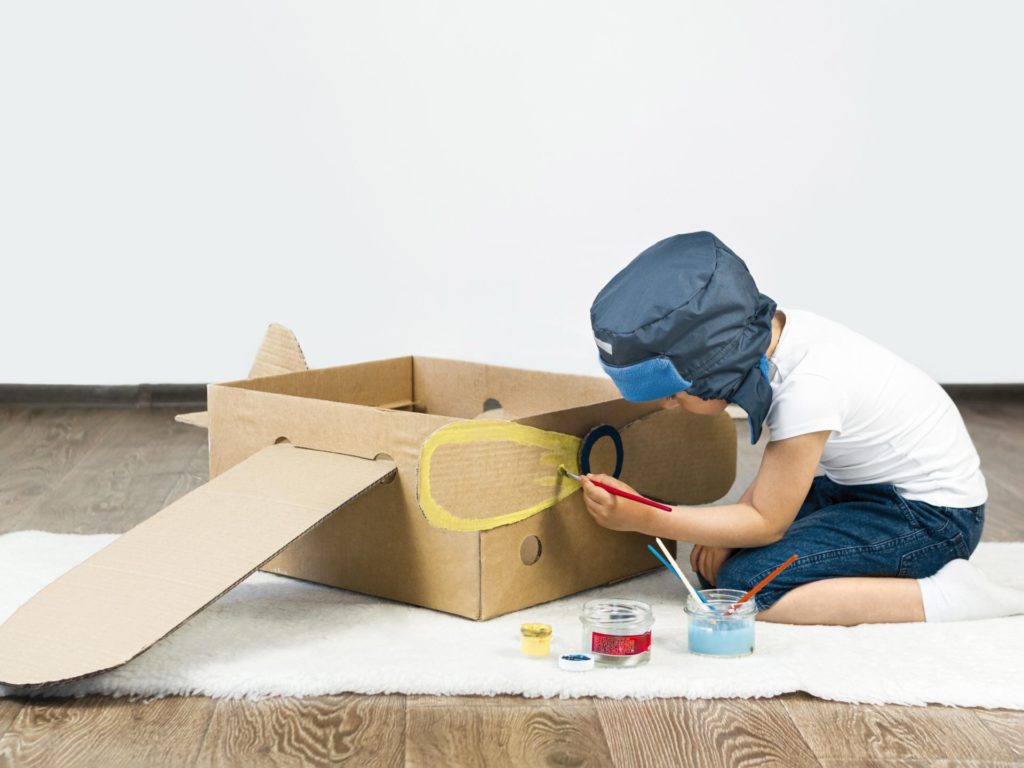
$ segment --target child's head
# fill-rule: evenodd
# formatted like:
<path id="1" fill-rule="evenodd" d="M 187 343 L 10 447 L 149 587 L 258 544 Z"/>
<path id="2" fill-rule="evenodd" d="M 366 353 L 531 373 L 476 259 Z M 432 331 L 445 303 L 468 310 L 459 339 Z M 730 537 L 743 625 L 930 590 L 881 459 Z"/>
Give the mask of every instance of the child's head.
<path id="1" fill-rule="evenodd" d="M 752 443 L 757 441 L 771 401 L 765 353 L 770 344 L 775 302 L 758 290 L 744 262 L 710 232 L 682 234 L 658 242 L 639 255 L 601 290 L 591 308 L 591 320 L 602 366 L 628 401 L 661 401 L 664 407 L 682 407 L 694 413 L 720 413 L 729 401 L 743 407 L 750 416 Z"/>

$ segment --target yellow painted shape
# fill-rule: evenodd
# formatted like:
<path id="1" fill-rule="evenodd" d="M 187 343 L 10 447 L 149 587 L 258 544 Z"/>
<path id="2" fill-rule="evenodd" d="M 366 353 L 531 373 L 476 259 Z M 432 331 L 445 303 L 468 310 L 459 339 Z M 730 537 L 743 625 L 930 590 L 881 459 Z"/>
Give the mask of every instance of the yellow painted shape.
<path id="1" fill-rule="evenodd" d="M 580 487 L 577 482 L 559 472 L 560 464 L 575 473 L 579 473 L 578 456 L 581 440 L 571 435 L 528 427 L 514 422 L 495 420 L 467 420 L 445 425 L 430 435 L 421 448 L 418 470 L 418 503 L 428 521 L 434 526 L 455 531 L 481 531 L 518 522 L 550 507 L 575 492 Z M 533 482 L 551 486 L 552 494 L 550 498 L 521 510 L 489 518 L 469 519 L 453 515 L 436 501 L 431 491 L 430 474 L 432 457 L 439 447 L 453 444 L 503 441 L 541 448 L 546 451 L 537 462 L 540 467 L 549 466 L 553 472 L 550 482 L 542 478 L 494 477 L 494 483 L 510 483 Z M 465 472 L 474 472 L 474 466 L 466 466 Z"/>

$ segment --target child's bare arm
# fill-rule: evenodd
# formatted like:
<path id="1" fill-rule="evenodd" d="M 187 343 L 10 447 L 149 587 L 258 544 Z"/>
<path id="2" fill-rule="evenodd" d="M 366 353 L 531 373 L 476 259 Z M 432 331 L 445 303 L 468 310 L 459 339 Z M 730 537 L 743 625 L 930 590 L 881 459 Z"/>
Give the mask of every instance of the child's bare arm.
<path id="1" fill-rule="evenodd" d="M 721 566 L 731 555 L 737 549 L 730 547 L 719 547 L 697 544 L 691 548 L 690 559 L 690 564 L 692 572 L 702 574 L 706 580 L 714 586 L 717 582 L 717 574 Z M 737 504 L 743 504 L 751 502 L 756 478 L 744 490 Z"/>
<path id="2" fill-rule="evenodd" d="M 615 496 L 584 480 L 583 487 L 587 509 L 600 525 L 618 530 L 635 530 L 648 534 L 716 547 L 748 548 L 767 545 L 781 539 L 796 515 L 811 485 L 829 432 L 823 431 L 771 442 L 767 446 L 756 478 L 739 503 L 715 507 L 675 507 L 669 513 Z M 595 475 L 594 479 L 626 487 L 612 478 Z"/>

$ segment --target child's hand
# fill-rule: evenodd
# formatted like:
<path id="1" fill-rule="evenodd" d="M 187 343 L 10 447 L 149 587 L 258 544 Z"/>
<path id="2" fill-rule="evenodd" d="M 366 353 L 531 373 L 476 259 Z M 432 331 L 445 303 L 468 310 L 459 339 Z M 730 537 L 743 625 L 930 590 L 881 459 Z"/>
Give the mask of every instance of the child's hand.
<path id="1" fill-rule="evenodd" d="M 717 576 L 721 566 L 735 550 L 735 549 L 700 545 L 694 545 L 690 557 L 690 564 L 693 571 L 700 574 L 713 586 L 717 586 Z"/>
<path id="2" fill-rule="evenodd" d="M 587 510 L 598 524 L 608 529 L 622 531 L 642 531 L 649 516 L 650 507 L 615 495 L 594 484 L 591 479 L 621 490 L 638 495 L 637 491 L 616 478 L 602 474 L 581 475 L 580 481 Z"/>

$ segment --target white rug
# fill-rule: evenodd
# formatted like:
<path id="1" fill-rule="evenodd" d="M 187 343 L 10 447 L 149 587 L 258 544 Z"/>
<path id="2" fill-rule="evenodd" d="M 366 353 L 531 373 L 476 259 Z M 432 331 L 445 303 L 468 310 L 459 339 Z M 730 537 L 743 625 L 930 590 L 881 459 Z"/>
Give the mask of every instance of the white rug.
<path id="1" fill-rule="evenodd" d="M 257 574 L 134 661 L 106 674 L 37 692 L 32 695 L 81 695 L 89 693 L 150 696 L 199 693 L 222 698 L 322 694 L 341 692 L 432 694 L 521 694 L 532 697 L 767 697 L 800 690 L 821 698 L 848 702 L 950 705 L 1024 709 L 1024 617 L 943 624 L 865 625 L 853 628 L 787 626 L 758 622 L 755 655 L 740 659 L 710 659 L 687 654 L 682 586 L 664 571 L 482 623 L 265 574 Z M 653 604 L 656 619 L 652 660 L 646 667 L 572 673 L 559 670 L 555 658 L 536 660 L 521 657 L 518 647 L 519 624 L 538 620 L 554 626 L 553 654 L 577 649 L 580 639 L 579 609 L 584 600 L 600 594 L 638 598 Z M 0 622 L 45 584 L 113 539 L 110 535 L 86 536 L 22 532 L 0 536 Z M 1024 543 L 980 545 L 972 560 L 996 580 L 1024 588 Z M 0 696 L 23 692 L 0 689 Z"/>

